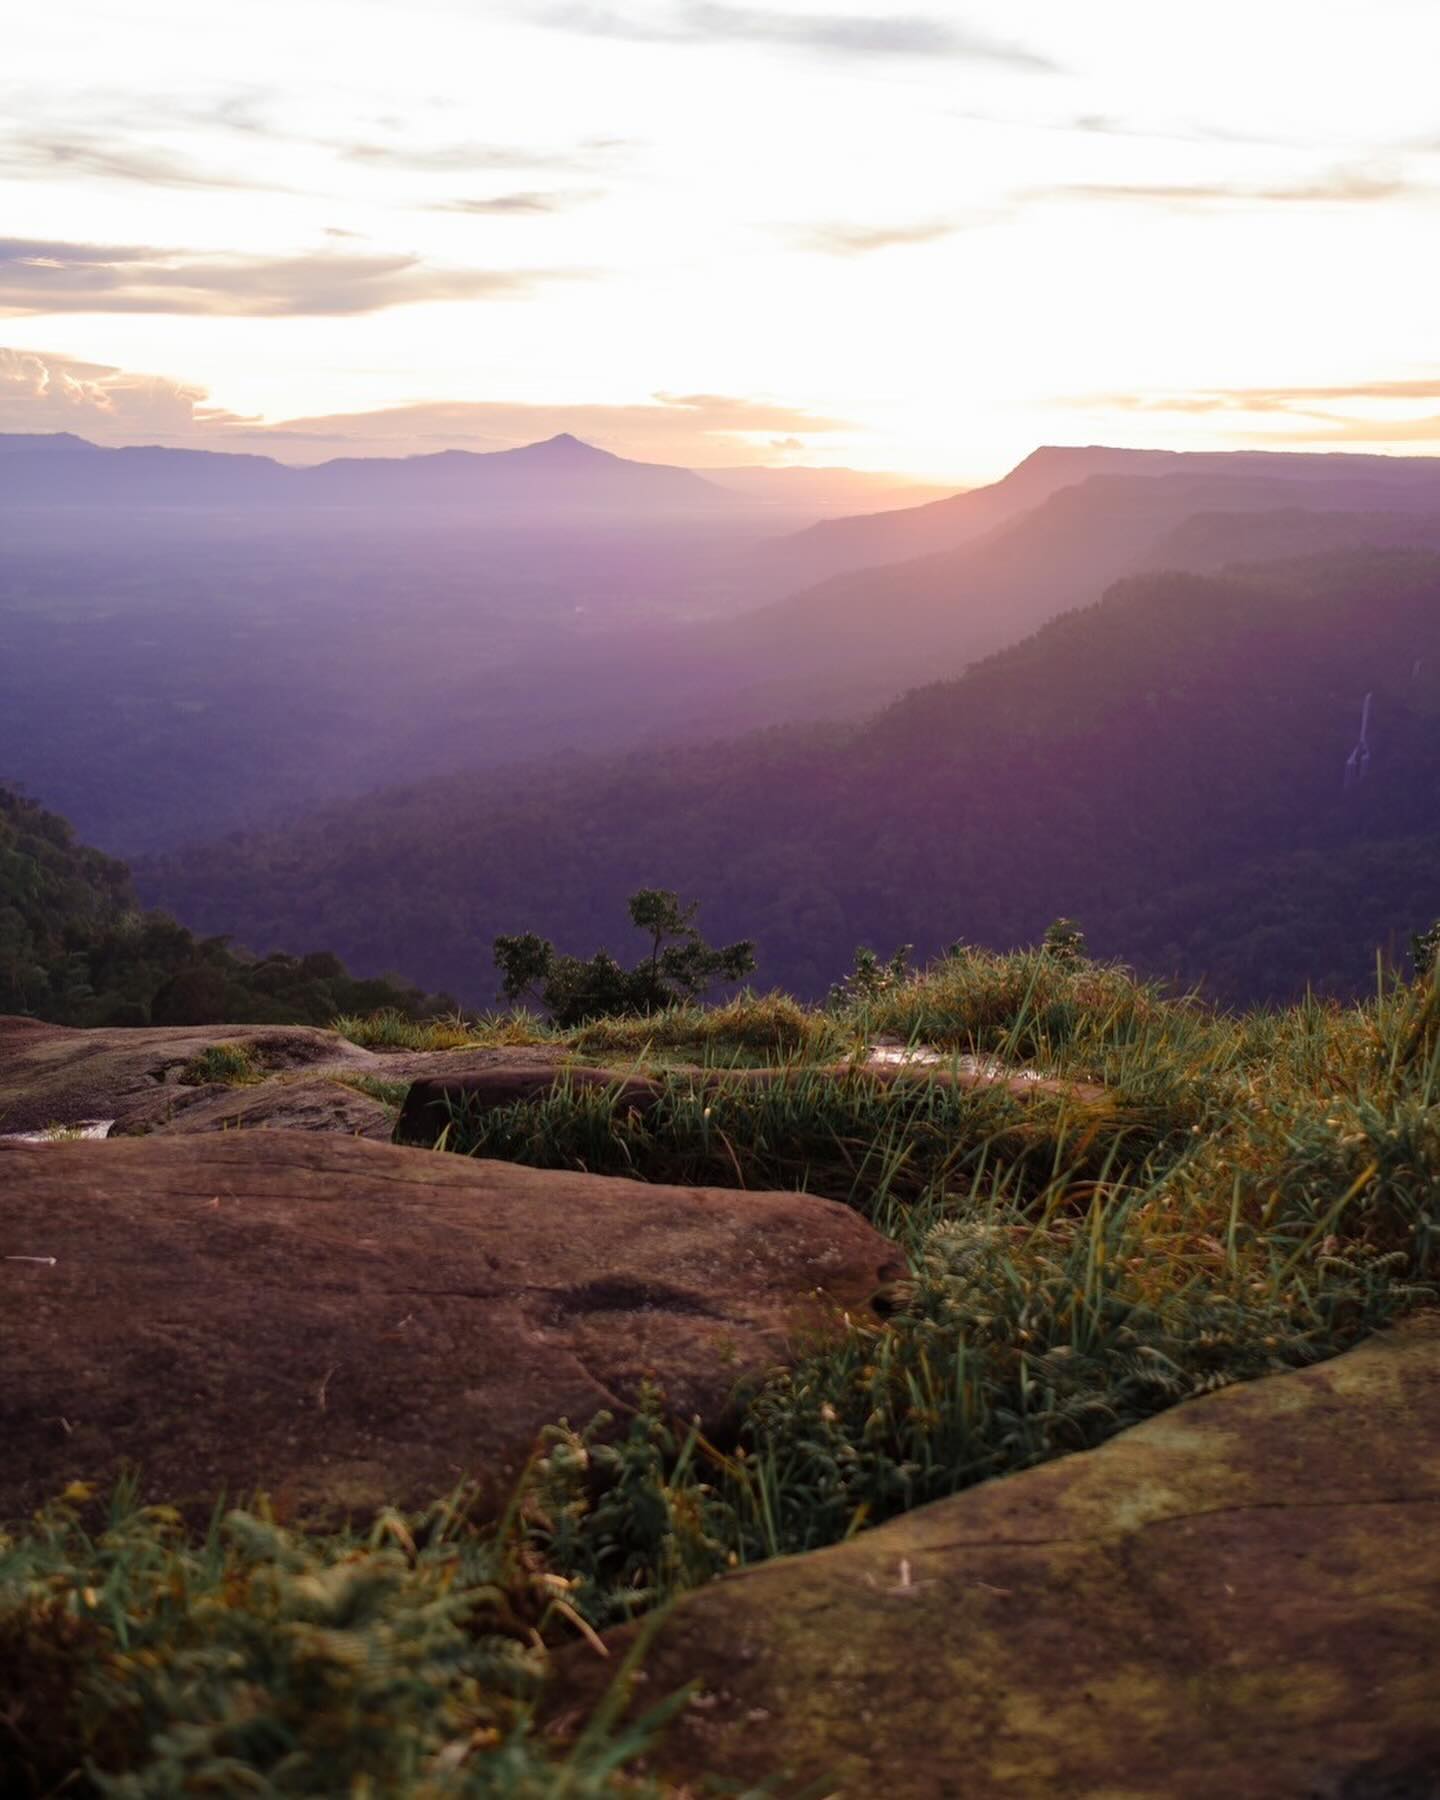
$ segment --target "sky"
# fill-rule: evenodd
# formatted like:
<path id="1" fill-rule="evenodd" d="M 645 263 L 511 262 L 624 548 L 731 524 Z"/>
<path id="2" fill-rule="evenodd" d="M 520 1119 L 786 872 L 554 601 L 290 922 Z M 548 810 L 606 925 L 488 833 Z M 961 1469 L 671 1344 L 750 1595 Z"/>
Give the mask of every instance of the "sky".
<path id="1" fill-rule="evenodd" d="M 1440 4 L 1435 0 L 914 0 L 914 11 L 841 0 L 495 0 L 15 0 L 0 61 L 0 431 L 74 430 L 103 443 L 161 442 L 269 452 L 297 462 L 343 453 L 502 448 L 568 430 L 622 454 L 703 467 L 769 462 L 885 469 L 956 484 L 993 478 L 1041 443 L 1425 452 L 1440 450 Z"/>

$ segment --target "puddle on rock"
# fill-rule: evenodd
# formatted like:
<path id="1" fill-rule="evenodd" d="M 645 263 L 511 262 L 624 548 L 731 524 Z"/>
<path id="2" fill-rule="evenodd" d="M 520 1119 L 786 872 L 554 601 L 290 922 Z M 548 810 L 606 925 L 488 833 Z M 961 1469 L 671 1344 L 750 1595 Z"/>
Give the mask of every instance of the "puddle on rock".
<path id="1" fill-rule="evenodd" d="M 0 1141 L 42 1144 L 87 1139 L 103 1139 L 107 1137 L 114 1119 L 101 1119 L 77 1122 L 73 1125 L 52 1127 L 38 1131 L 4 1134 L 0 1134 Z"/>
<path id="2" fill-rule="evenodd" d="M 1036 1082 L 1042 1078 L 1039 1071 L 1028 1068 L 1008 1067 L 993 1059 L 981 1059 L 969 1054 L 947 1053 L 929 1045 L 888 1043 L 881 1042 L 871 1046 L 865 1060 L 866 1066 L 932 1066 L 956 1069 L 959 1073 L 993 1080 L 1010 1079 Z"/>

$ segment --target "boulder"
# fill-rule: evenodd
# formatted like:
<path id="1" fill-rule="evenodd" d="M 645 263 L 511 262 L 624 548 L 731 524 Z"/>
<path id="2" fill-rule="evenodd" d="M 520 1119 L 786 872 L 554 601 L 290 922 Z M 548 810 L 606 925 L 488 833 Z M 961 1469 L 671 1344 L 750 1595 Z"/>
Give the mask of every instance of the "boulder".
<path id="1" fill-rule="evenodd" d="M 396 1125 L 396 1141 L 433 1144 L 457 1110 L 481 1111 L 544 1100 L 559 1088 L 613 1090 L 615 1111 L 647 1112 L 682 1079 L 679 1072 L 667 1078 L 620 1074 L 599 1068 L 537 1064 L 514 1066 L 493 1062 L 479 1068 L 428 1073 L 413 1082 Z M 919 1062 L 881 1065 L 844 1063 L 818 1068 L 803 1065 L 763 1068 L 725 1068 L 683 1073 L 684 1082 L 697 1094 L 748 1093 L 822 1075 L 841 1085 L 891 1089 L 920 1085 L 973 1091 L 1000 1088 L 1026 1101 L 1044 1095 L 1094 1106 L 1106 1099 L 1102 1087 L 958 1066 L 938 1066 Z"/>
<path id="2" fill-rule="evenodd" d="M 25 1018 L 0 1016 L 0 1135 L 103 1118 L 117 1119 L 130 1104 L 153 1093 L 157 1086 L 175 1084 L 186 1065 L 203 1051 L 219 1044 L 245 1043 L 258 1069 L 266 1074 L 313 1066 L 373 1072 L 384 1065 L 369 1052 L 328 1031 L 302 1026 L 228 1025 L 202 1027 L 74 1029 Z"/>
<path id="3" fill-rule="evenodd" d="M 700 1691 L 659 1744 L 654 1772 L 682 1785 L 709 1774 L 738 1789 L 767 1778 L 847 1800 L 1021 1800 L 1044 1794 L 1130 1800 L 1430 1800 L 1440 1792 L 1440 1323 L 1432 1314 L 1305 1372 L 1282 1374 L 1187 1403 L 1103 1445 L 933 1504 L 832 1549 L 760 1566 L 687 1596 L 664 1622 L 643 1659 L 643 1705 L 696 1681 Z M 616 1634 L 609 1663 L 573 1656 L 557 1704 L 575 1706 L 611 1673 L 628 1634 Z"/>
<path id="4" fill-rule="evenodd" d="M 566 1415 L 577 1426 L 604 1408 L 623 1415 L 653 1377 L 677 1413 L 724 1433 L 737 1381 L 770 1368 L 846 1309 L 861 1313 L 902 1267 L 893 1247 L 845 1206 L 809 1196 L 666 1187 L 440 1155 L 334 1135 L 275 1130 L 0 1146 L 0 1521 L 26 1513 L 76 1479 L 109 1483 L 125 1462 L 139 1467 L 144 1495 L 204 1510 L 218 1495 L 267 1490 L 285 1516 L 327 1516 L 386 1503 L 422 1504 L 474 1476 L 503 1493 L 543 1425 Z"/>

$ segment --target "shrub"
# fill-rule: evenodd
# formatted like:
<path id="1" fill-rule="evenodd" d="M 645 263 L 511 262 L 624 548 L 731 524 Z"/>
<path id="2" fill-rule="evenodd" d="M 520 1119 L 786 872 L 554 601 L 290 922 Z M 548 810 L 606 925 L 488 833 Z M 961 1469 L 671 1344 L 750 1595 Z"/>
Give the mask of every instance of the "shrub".
<path id="1" fill-rule="evenodd" d="M 558 1027 L 569 1028 L 597 1018 L 650 1014 L 698 997 L 720 980 L 738 980 L 755 968 L 753 942 L 740 941 L 718 949 L 707 944 L 694 924 L 699 902 L 685 904 L 670 890 L 642 889 L 631 896 L 627 906 L 632 923 L 651 937 L 650 955 L 628 970 L 603 948 L 586 960 L 557 953 L 553 944 L 531 932 L 497 937 L 493 943 L 494 960 L 503 977 L 503 990 L 509 1001 L 535 995 Z"/>

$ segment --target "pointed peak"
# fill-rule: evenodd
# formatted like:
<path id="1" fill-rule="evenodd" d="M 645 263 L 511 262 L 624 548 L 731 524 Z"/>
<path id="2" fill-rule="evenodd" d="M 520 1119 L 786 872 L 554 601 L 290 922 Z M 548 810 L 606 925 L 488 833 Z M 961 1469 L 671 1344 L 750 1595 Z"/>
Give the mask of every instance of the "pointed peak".
<path id="1" fill-rule="evenodd" d="M 570 461 L 597 460 L 614 460 L 609 453 L 567 432 L 562 432 L 547 439 L 523 447 L 523 453 L 552 460 L 566 459 Z"/>

